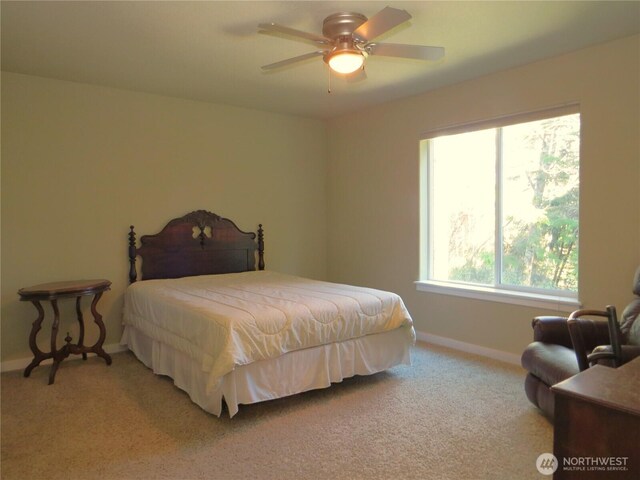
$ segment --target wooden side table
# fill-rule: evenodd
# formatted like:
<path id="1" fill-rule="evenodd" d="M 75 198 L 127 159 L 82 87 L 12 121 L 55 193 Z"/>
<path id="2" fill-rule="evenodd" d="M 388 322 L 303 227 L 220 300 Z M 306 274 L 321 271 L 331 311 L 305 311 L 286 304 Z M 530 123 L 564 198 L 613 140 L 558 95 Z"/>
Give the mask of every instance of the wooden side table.
<path id="1" fill-rule="evenodd" d="M 106 330 L 101 316 L 96 309 L 97 304 L 104 292 L 110 289 L 111 282 L 103 279 L 97 280 L 86 280 L 59 282 L 42 284 L 20 289 L 18 293 L 21 301 L 31 301 L 38 312 L 38 317 L 33 323 L 29 339 L 29 346 L 35 356 L 24 372 L 24 377 L 28 377 L 33 369 L 46 359 L 53 358 L 53 364 L 50 371 L 48 385 L 53 384 L 59 364 L 71 354 L 82 355 L 84 361 L 87 357 L 87 353 L 94 353 L 105 360 L 108 366 L 112 363 L 111 357 L 103 350 L 102 346 L 106 336 Z M 76 298 L 76 309 L 79 326 L 79 338 L 76 344 L 71 343 L 72 339 L 67 332 L 65 340 L 66 344 L 59 350 L 56 345 L 60 316 L 57 301 L 63 298 Z M 84 346 L 84 322 L 80 303 L 81 296 L 94 295 L 91 305 L 91 312 L 99 329 L 99 338 L 93 346 Z M 51 352 L 43 352 L 37 347 L 36 338 L 45 315 L 40 301 L 50 301 L 54 314 L 51 333 Z"/>
<path id="2" fill-rule="evenodd" d="M 599 365 L 590 368 L 552 387 L 555 397 L 554 430 L 554 453 L 559 464 L 554 474 L 554 480 L 578 479 L 640 479 L 640 357 L 615 369 Z"/>

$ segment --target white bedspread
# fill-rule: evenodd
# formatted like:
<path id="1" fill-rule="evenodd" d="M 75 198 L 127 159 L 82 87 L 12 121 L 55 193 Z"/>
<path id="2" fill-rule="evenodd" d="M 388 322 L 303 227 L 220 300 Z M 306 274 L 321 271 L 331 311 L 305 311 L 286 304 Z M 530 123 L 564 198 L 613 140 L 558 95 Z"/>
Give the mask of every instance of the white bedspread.
<path id="1" fill-rule="evenodd" d="M 235 366 L 277 357 L 288 352 L 392 330 L 403 327 L 413 342 L 415 336 L 411 318 L 400 297 L 393 293 L 372 289 L 317 281 L 268 271 L 257 271 L 232 274 L 199 276 L 174 279 L 141 281 L 130 285 L 125 294 L 124 324 L 133 326 L 154 340 L 167 344 L 193 358 L 209 376 L 209 387 L 214 389 L 223 376 L 233 370 Z"/>

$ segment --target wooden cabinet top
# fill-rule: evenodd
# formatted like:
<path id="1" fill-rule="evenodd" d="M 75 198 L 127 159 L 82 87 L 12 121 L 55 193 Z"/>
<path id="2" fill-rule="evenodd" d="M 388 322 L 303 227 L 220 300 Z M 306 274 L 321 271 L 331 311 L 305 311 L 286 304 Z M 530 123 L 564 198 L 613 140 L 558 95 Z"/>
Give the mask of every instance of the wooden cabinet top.
<path id="1" fill-rule="evenodd" d="M 640 356 L 616 369 L 598 365 L 590 368 L 568 379 L 553 386 L 552 389 L 556 395 L 560 394 L 584 400 L 601 405 L 607 408 L 626 412 L 640 417 Z"/>
<path id="2" fill-rule="evenodd" d="M 46 283 L 20 289 L 18 293 L 23 301 L 54 299 L 62 297 L 76 297 L 82 295 L 90 295 L 109 290 L 111 283 L 109 280 L 101 279 L 95 279 L 91 280 L 80 280 L 56 282 Z"/>

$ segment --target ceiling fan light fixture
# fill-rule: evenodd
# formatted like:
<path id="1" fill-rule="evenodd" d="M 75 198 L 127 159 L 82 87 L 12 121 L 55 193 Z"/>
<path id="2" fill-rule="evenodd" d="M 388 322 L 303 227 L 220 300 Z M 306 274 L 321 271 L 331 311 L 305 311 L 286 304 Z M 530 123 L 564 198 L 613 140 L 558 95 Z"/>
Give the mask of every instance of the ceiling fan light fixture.
<path id="1" fill-rule="evenodd" d="M 337 73 L 342 74 L 349 74 L 354 72 L 361 68 L 362 68 L 365 59 L 363 54 L 357 50 L 339 50 L 329 54 L 326 60 L 330 68 Z"/>
<path id="2" fill-rule="evenodd" d="M 376 43 L 372 41 L 412 18 L 407 11 L 387 6 L 369 19 L 363 14 L 351 12 L 341 12 L 330 15 L 323 20 L 322 35 L 301 31 L 273 23 L 262 23 L 258 25 L 261 33 L 283 34 L 315 43 L 318 47 L 316 51 L 263 66 L 262 70 L 271 70 L 305 60 L 312 57 L 321 56 L 332 72 L 346 76 L 351 75 L 361 69 L 361 73 L 348 78 L 348 80 L 364 78 L 364 64 L 370 55 L 416 59 L 421 60 L 439 60 L 444 54 L 444 48 L 431 46 L 383 43 Z"/>

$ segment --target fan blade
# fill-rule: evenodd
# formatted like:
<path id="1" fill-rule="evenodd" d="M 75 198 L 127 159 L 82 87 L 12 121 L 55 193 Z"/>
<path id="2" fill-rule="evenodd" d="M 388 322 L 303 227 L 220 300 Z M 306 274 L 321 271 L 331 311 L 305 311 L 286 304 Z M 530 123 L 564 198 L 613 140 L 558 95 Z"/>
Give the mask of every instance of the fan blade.
<path id="1" fill-rule="evenodd" d="M 360 40 L 367 42 L 370 41 L 384 33 L 412 18 L 410 14 L 404 10 L 396 9 L 388 6 L 369 19 L 357 28 L 352 34 Z"/>
<path id="2" fill-rule="evenodd" d="M 319 35 L 302 31 L 287 27 L 274 23 L 260 23 L 257 28 L 263 30 L 258 33 L 271 33 L 275 32 L 284 34 L 302 39 L 309 40 L 315 43 L 324 44 L 329 44 L 331 40 Z"/>
<path id="3" fill-rule="evenodd" d="M 285 60 L 262 66 L 262 70 L 270 70 L 278 68 L 294 63 L 301 61 L 318 56 L 324 55 L 328 52 L 319 50 L 319 51 L 312 52 L 302 55 L 290 58 Z"/>
<path id="4" fill-rule="evenodd" d="M 366 46 L 366 51 L 372 55 L 376 55 L 407 58 L 425 60 L 438 60 L 444 56 L 444 48 L 442 47 L 416 45 L 398 44 L 390 44 L 386 43 L 378 44 L 373 43 Z"/>

